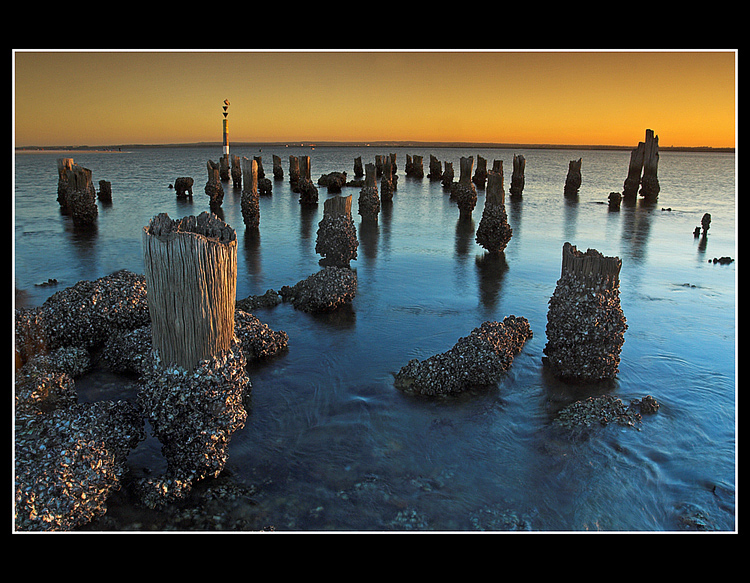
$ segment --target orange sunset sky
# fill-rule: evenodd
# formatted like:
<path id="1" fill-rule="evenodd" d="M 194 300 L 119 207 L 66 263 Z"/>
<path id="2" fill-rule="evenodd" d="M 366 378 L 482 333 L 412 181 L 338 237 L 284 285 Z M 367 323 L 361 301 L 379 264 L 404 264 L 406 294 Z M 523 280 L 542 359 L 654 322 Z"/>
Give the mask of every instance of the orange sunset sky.
<path id="1" fill-rule="evenodd" d="M 659 136 L 661 146 L 736 147 L 736 51 L 406 51 L 241 51 L 225 52 L 151 51 L 99 52 L 14 50 L 14 146 L 97 145 L 222 142 L 222 100 L 229 98 L 229 132 L 230 142 L 416 141 L 635 146 L 649 127 Z"/>

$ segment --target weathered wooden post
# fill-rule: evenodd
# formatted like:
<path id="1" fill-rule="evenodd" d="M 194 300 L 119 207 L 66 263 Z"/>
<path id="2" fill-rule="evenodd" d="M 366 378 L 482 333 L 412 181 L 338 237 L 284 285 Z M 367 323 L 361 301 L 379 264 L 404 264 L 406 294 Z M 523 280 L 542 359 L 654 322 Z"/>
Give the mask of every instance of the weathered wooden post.
<path id="1" fill-rule="evenodd" d="M 473 156 L 460 158 L 460 173 L 459 182 L 453 185 L 451 189 L 451 198 L 456 201 L 460 211 L 460 217 L 465 218 L 470 217 L 476 205 L 477 199 L 476 189 L 471 180 L 474 160 Z"/>
<path id="2" fill-rule="evenodd" d="M 99 200 L 104 203 L 112 203 L 112 197 L 111 182 L 104 180 L 99 180 L 99 191 L 97 195 L 98 199 Z"/>
<path id="3" fill-rule="evenodd" d="M 61 208 L 61 212 L 66 215 L 68 211 L 67 203 L 69 188 L 67 173 L 74 166 L 74 160 L 71 158 L 57 158 L 58 176 L 57 200 Z"/>
<path id="4" fill-rule="evenodd" d="M 358 178 L 364 175 L 361 156 L 359 156 L 354 159 L 354 164 L 353 169 L 355 178 Z"/>
<path id="5" fill-rule="evenodd" d="M 349 261 L 357 259 L 357 252 L 358 242 L 356 230 L 351 214 L 352 197 L 350 195 L 346 197 L 336 196 L 328 198 L 324 203 L 324 215 L 318 227 L 315 251 L 323 257 L 327 265 L 338 267 L 349 267 Z"/>
<path id="6" fill-rule="evenodd" d="M 311 178 L 311 162 L 309 156 L 302 156 L 300 159 L 300 178 L 297 186 L 299 190 L 300 196 L 299 203 L 305 205 L 316 205 L 318 202 L 318 189 L 312 181 Z"/>
<path id="7" fill-rule="evenodd" d="M 472 182 L 478 186 L 479 188 L 484 189 L 485 187 L 487 176 L 487 161 L 484 157 L 477 155 L 477 165 L 475 173 L 472 178 Z"/>
<path id="8" fill-rule="evenodd" d="M 557 378 L 572 381 L 597 381 L 614 378 L 618 371 L 621 350 L 627 325 L 620 305 L 619 288 L 619 274 L 622 263 L 618 257 L 606 257 L 594 249 L 589 249 L 583 254 L 567 241 L 563 246 L 561 276 L 550 300 L 547 321 L 547 344 L 544 349 L 543 362 Z"/>
<path id="9" fill-rule="evenodd" d="M 365 220 L 377 221 L 380 210 L 380 202 L 377 185 L 376 176 L 376 168 L 374 164 L 368 163 L 365 167 L 366 176 L 364 185 L 360 192 L 358 203 L 359 208 L 358 212 Z"/>
<path id="10" fill-rule="evenodd" d="M 208 160 L 207 164 L 208 180 L 204 189 L 207 196 L 209 196 L 211 206 L 219 206 L 223 203 L 224 192 L 220 177 L 220 171 L 219 167 L 215 162 Z"/>
<path id="11" fill-rule="evenodd" d="M 153 347 L 163 365 L 174 364 L 190 371 L 202 360 L 218 355 L 221 351 L 229 350 L 234 334 L 234 318 L 237 272 L 237 244 L 235 231 L 212 213 L 203 212 L 198 217 L 190 216 L 174 221 L 165 213 L 157 214 L 142 231 L 142 244 Z"/>
<path id="12" fill-rule="evenodd" d="M 582 159 L 580 158 L 577 160 L 571 160 L 569 163 L 569 167 L 564 189 L 564 195 L 567 196 L 573 197 L 577 196 L 582 180 L 581 171 Z"/>
<path id="13" fill-rule="evenodd" d="M 384 202 L 390 202 L 392 201 L 395 188 L 394 181 L 394 177 L 392 169 L 391 156 L 385 156 L 383 163 L 383 174 L 381 180 L 380 196 Z M 376 191 L 376 197 L 377 195 L 377 189 Z M 376 217 L 377 219 L 377 212 Z"/>
<path id="14" fill-rule="evenodd" d="M 233 185 L 233 188 L 242 188 L 242 170 L 241 166 L 240 157 L 236 155 L 231 155 L 231 173 Z"/>
<path id="15" fill-rule="evenodd" d="M 628 173 L 624 183 L 622 197 L 629 200 L 633 200 L 637 195 L 641 180 L 641 174 L 643 166 L 645 150 L 645 142 L 639 142 L 638 146 L 632 150 L 629 163 Z"/>
<path id="16" fill-rule="evenodd" d="M 241 210 L 244 222 L 247 227 L 253 229 L 258 227 L 260 218 L 257 170 L 257 161 L 242 157 L 243 189 L 241 197 Z"/>
<path id="17" fill-rule="evenodd" d="M 412 158 L 412 162 L 411 177 L 418 179 L 422 179 L 424 176 L 423 157 L 415 154 Z"/>
<path id="18" fill-rule="evenodd" d="M 259 195 L 263 196 L 272 194 L 272 188 L 273 186 L 271 180 L 265 176 L 265 174 L 262 163 L 262 156 L 254 156 L 254 160 L 257 165 L 257 188 Z"/>
<path id="19" fill-rule="evenodd" d="M 274 180 L 283 180 L 284 173 L 281 162 L 281 158 L 277 155 L 272 155 Z"/>
<path id="20" fill-rule="evenodd" d="M 509 187 L 509 195 L 521 197 L 525 184 L 525 159 L 523 155 L 514 155 L 513 160 L 513 168 L 510 189 Z"/>
<path id="21" fill-rule="evenodd" d="M 499 172 L 490 171 L 488 176 L 485 203 L 482 217 L 475 236 L 476 242 L 490 252 L 499 252 L 505 249 L 512 236 L 512 228 L 508 225 L 505 205 L 504 178 L 502 170 L 502 161 L 500 161 Z"/>
<path id="22" fill-rule="evenodd" d="M 429 165 L 429 172 L 428 177 L 430 181 L 434 181 L 441 180 L 442 176 L 442 166 L 440 161 L 432 154 L 430 154 Z"/>
<path id="23" fill-rule="evenodd" d="M 643 174 L 641 178 L 641 186 L 640 195 L 649 200 L 656 200 L 660 191 L 660 187 L 657 175 L 658 171 L 659 152 L 658 151 L 658 136 L 655 136 L 653 130 L 647 129 L 646 131 L 643 166 Z"/>
<path id="24" fill-rule="evenodd" d="M 189 216 L 173 222 L 166 214 L 156 215 L 143 230 L 143 253 L 152 336 L 153 361 L 142 376 L 138 402 L 160 443 L 167 465 L 165 473 L 144 478 L 138 483 L 151 507 L 186 496 L 194 481 L 219 475 L 227 462 L 230 436 L 244 425 L 248 415 L 242 403 L 251 385 L 245 367 L 247 362 L 235 330 L 235 309 L 237 269 L 237 244 L 235 231 L 215 215 L 204 212 L 197 217 Z"/>
<path id="25" fill-rule="evenodd" d="M 292 192 L 298 192 L 298 188 L 297 186 L 300 179 L 300 174 L 299 157 L 291 155 L 289 157 L 289 177 L 290 185 Z"/>
<path id="26" fill-rule="evenodd" d="M 94 226 L 98 213 L 98 209 L 96 203 L 96 192 L 92 182 L 92 171 L 77 164 L 73 164 L 70 169 L 66 169 L 67 193 L 67 199 L 66 206 L 76 228 L 89 228 Z"/>
<path id="27" fill-rule="evenodd" d="M 453 163 L 446 161 L 445 164 L 445 168 L 442 175 L 442 185 L 444 188 L 451 189 L 453 185 L 454 180 L 454 176 Z"/>
<path id="28" fill-rule="evenodd" d="M 194 183 L 193 177 L 178 177 L 175 181 L 174 187 L 176 192 L 176 198 L 185 198 L 189 197 L 192 198 L 193 194 L 192 188 Z"/>

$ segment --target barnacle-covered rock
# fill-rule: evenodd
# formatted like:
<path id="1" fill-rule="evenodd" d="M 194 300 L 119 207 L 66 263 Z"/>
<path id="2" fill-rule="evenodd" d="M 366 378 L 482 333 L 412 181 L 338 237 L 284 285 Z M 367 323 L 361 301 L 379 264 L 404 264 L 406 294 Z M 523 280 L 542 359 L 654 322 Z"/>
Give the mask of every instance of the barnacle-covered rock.
<path id="1" fill-rule="evenodd" d="M 16 348 L 22 363 L 35 354 L 48 352 L 61 347 L 79 347 L 89 349 L 100 346 L 115 332 L 135 329 L 144 325 L 150 321 L 147 302 L 145 276 L 122 270 L 93 281 L 81 281 L 50 296 L 41 307 L 17 309 L 15 318 Z"/>
<path id="2" fill-rule="evenodd" d="M 399 389 L 408 392 L 425 395 L 445 395 L 459 393 L 473 387 L 478 388 L 490 386 L 497 382 L 503 373 L 509 369 L 515 356 L 519 353 L 528 338 L 533 335 L 528 322 L 525 318 L 509 315 L 501 322 L 485 322 L 465 337 L 460 338 L 456 344 L 447 352 L 435 355 L 423 361 L 411 359 L 395 376 L 395 386 Z"/>
<path id="3" fill-rule="evenodd" d="M 601 395 L 574 402 L 560 411 L 553 421 L 553 427 L 566 431 L 573 435 L 585 435 L 599 427 L 606 426 L 613 423 L 619 425 L 638 429 L 642 421 L 642 415 L 655 413 L 660 406 L 653 397 L 647 396 L 640 400 L 633 400 L 629 405 L 625 405 L 620 399 L 611 395 Z"/>
<path id="4" fill-rule="evenodd" d="M 251 314 L 238 309 L 235 313 L 235 333 L 240 341 L 247 360 L 265 359 L 276 355 L 287 349 L 289 336 L 283 331 L 275 331 Z"/>
<path id="5" fill-rule="evenodd" d="M 126 470 L 125 462 L 130 451 L 145 438 L 144 422 L 137 408 L 127 401 L 100 401 L 61 408 L 42 415 L 16 414 L 15 467 L 15 523 L 17 529 L 27 531 L 71 530 L 106 512 L 106 501 L 110 494 L 120 488 L 120 481 Z"/>
<path id="6" fill-rule="evenodd" d="M 293 286 L 282 286 L 280 294 L 285 302 L 290 302 L 297 309 L 308 312 L 327 312 L 335 310 L 353 301 L 357 288 L 357 276 L 355 272 L 347 268 L 337 267 L 325 267 L 320 271 L 299 282 Z"/>

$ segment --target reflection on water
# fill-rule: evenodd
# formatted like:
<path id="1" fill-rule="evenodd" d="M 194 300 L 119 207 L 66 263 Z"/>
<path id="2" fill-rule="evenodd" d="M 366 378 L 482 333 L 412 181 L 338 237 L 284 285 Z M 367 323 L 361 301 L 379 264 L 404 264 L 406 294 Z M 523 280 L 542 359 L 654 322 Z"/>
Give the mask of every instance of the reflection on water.
<path id="1" fill-rule="evenodd" d="M 268 362 L 249 365 L 252 388 L 247 426 L 232 437 L 228 470 L 233 479 L 258 489 L 252 506 L 243 510 L 254 528 L 272 524 L 279 530 L 381 530 L 415 528 L 450 530 L 529 528 L 536 530 L 667 530 L 679 527 L 679 509 L 688 504 L 700 509 L 717 529 L 734 529 L 735 265 L 708 264 L 707 257 L 735 255 L 734 155 L 663 153 L 659 163 L 661 191 L 657 205 L 623 202 L 618 212 L 608 210 L 608 193 L 620 189 L 630 160 L 628 151 L 489 150 L 440 148 L 437 158 L 455 162 L 467 154 L 512 164 L 513 153 L 522 153 L 527 161 L 523 197 L 505 197 L 512 238 L 504 253 L 488 254 L 473 239 L 484 203 L 482 189 L 473 215 L 464 221 L 441 183 L 406 178 L 402 167 L 392 203 L 383 203 L 377 223 L 366 224 L 357 213 L 358 188 L 348 188 L 358 237 L 358 293 L 351 308 L 332 314 L 309 315 L 284 304 L 254 313 L 266 324 L 289 334 L 289 351 Z M 15 226 L 15 282 L 31 305 L 39 305 L 56 290 L 124 268 L 143 273 L 139 232 L 152 216 L 164 211 L 174 218 L 209 210 L 208 197 L 202 194 L 206 160 L 218 155 L 211 148 L 158 148 L 115 154 L 76 153 L 75 160 L 112 183 L 113 205 L 100 209 L 95 232 L 77 234 L 56 206 L 56 156 L 41 154 L 16 157 Z M 594 386 L 570 386 L 551 377 L 541 366 L 548 302 L 560 273 L 561 250 L 564 242 L 622 257 L 621 302 L 628 323 L 618 379 Z M 327 188 L 319 187 L 320 205 L 302 206 L 286 180 L 273 180 L 273 195 L 260 198 L 260 228 L 245 229 L 240 210 L 240 191 L 227 183 L 220 215 L 238 231 L 238 298 L 295 283 L 320 269 L 315 241 Z M 534 334 L 496 388 L 449 399 L 431 400 L 406 396 L 393 388 L 393 375 L 411 358 L 422 359 L 447 350 L 479 324 L 513 314 L 528 318 Z M 574 400 L 607 393 L 626 401 L 650 394 L 662 405 L 658 414 L 645 420 L 640 431 L 609 427 L 584 440 L 568 440 L 550 428 L 555 413 Z M 262 156 L 311 155 L 313 177 L 335 171 L 350 171 L 355 157 L 374 162 L 375 148 L 289 148 L 263 151 Z M 83 399 L 112 398 L 130 384 L 94 375 L 76 382 Z M 570 159 L 585 158 L 579 196 L 568 200 L 561 193 Z M 138 448 L 130 463 L 159 468 L 159 448 L 151 440 Z M 195 177 L 194 198 L 178 201 L 167 185 L 180 175 Z M 691 234 L 704 212 L 712 213 L 711 231 L 702 241 Z M 412 153 L 429 160 L 429 151 L 395 148 L 399 160 Z M 36 286 L 50 277 L 62 282 L 56 289 Z"/>

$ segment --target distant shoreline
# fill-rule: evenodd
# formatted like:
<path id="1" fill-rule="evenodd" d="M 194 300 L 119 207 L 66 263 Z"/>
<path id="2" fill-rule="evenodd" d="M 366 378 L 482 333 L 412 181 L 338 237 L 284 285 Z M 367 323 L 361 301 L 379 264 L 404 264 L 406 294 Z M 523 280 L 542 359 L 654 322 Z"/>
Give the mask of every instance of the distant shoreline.
<path id="1" fill-rule="evenodd" d="M 457 142 L 382 141 L 360 142 L 344 142 L 332 141 L 318 142 L 290 141 L 288 142 L 238 142 L 230 144 L 236 148 L 249 147 L 263 148 L 282 147 L 401 147 L 424 148 L 480 148 L 503 149 L 548 149 L 571 150 L 604 150 L 631 151 L 636 146 L 598 145 L 541 144 L 483 143 Z M 98 153 L 126 153 L 130 150 L 156 148 L 179 147 L 215 147 L 220 149 L 223 145 L 219 142 L 197 142 L 195 143 L 146 144 L 126 144 L 114 146 L 28 146 L 15 148 L 16 154 L 93 152 Z M 706 146 L 691 147 L 683 146 L 659 146 L 659 151 L 691 152 L 735 153 L 735 147 L 718 148 Z"/>

